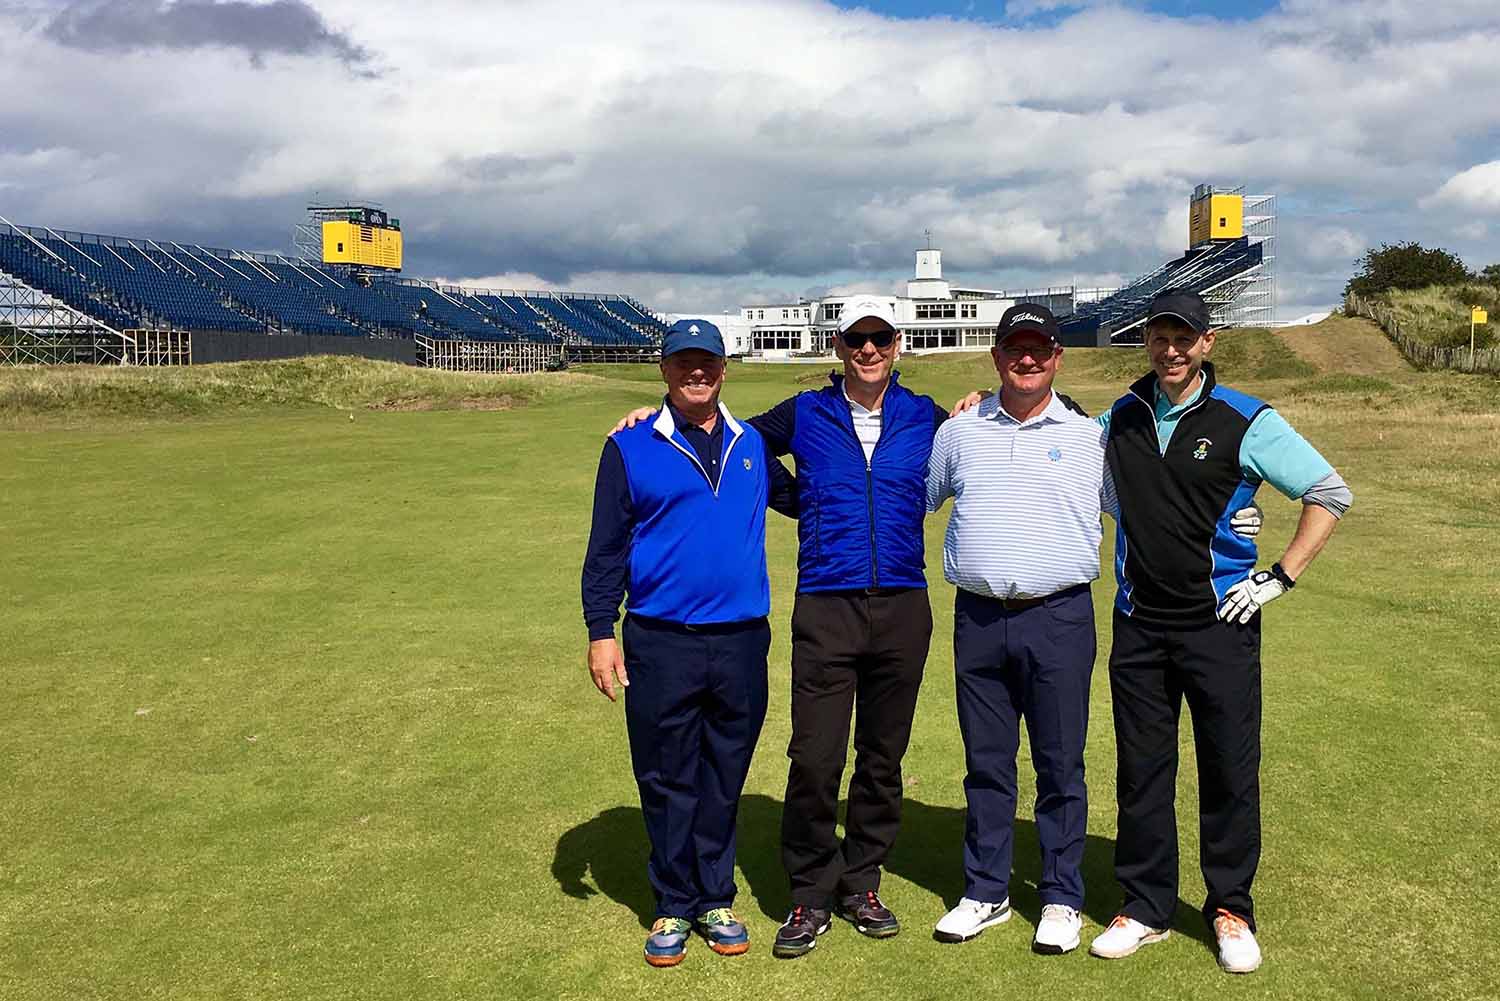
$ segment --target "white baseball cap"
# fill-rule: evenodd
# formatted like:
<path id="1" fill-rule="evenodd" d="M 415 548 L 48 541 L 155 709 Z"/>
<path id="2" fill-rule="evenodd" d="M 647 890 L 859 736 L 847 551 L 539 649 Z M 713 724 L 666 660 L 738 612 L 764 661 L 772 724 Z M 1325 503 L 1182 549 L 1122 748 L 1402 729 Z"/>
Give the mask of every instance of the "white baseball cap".
<path id="1" fill-rule="evenodd" d="M 863 296 L 847 301 L 841 311 L 838 331 L 841 335 L 859 320 L 869 317 L 877 318 L 889 326 L 893 331 L 898 329 L 892 304 L 888 301 L 868 296 Z"/>

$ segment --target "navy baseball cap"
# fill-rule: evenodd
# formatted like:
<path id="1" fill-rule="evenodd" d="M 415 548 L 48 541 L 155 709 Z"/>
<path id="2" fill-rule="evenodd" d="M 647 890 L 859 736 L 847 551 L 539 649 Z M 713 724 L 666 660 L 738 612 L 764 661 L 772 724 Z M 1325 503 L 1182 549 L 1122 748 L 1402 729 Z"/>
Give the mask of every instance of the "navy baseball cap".
<path id="1" fill-rule="evenodd" d="M 721 358 L 726 355 L 722 335 L 716 325 L 704 319 L 680 319 L 669 328 L 663 340 L 661 354 L 663 358 L 684 350 L 695 349 L 703 350 Z"/>
<path id="2" fill-rule="evenodd" d="M 1055 342 L 1059 340 L 1060 333 L 1057 321 L 1049 309 L 1038 304 L 1030 303 L 1019 303 L 1007 309 L 1002 316 L 996 330 L 996 344 L 1002 343 L 1009 335 L 1024 332 L 1034 332 L 1042 334 Z"/>
<path id="3" fill-rule="evenodd" d="M 1157 295 L 1150 303 L 1146 324 L 1159 317 L 1173 317 L 1183 322 L 1200 335 L 1205 333 L 1211 325 L 1210 312 L 1201 295 L 1195 292 L 1183 290 L 1170 290 Z"/>

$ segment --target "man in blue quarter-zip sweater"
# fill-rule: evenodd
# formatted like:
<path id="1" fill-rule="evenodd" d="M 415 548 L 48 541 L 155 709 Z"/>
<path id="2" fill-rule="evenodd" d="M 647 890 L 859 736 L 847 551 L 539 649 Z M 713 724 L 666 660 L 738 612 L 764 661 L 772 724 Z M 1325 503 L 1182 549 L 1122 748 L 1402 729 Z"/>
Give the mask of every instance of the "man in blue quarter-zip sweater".
<path id="1" fill-rule="evenodd" d="M 1136 383 L 1109 411 L 1105 455 L 1118 504 L 1116 558 L 1118 583 L 1109 668 L 1117 747 L 1118 836 L 1115 863 L 1125 900 L 1118 915 L 1090 947 L 1094 955 L 1116 960 L 1167 937 L 1178 894 L 1178 853 L 1175 808 L 1179 716 L 1184 698 L 1191 713 L 1198 772 L 1201 869 L 1208 892 L 1202 912 L 1216 935 L 1219 965 L 1230 973 L 1249 973 L 1261 964 L 1251 892 L 1260 852 L 1261 607 L 1290 590 L 1330 537 L 1353 497 L 1333 468 L 1266 403 L 1218 384 L 1207 358 L 1215 339 L 1208 308 L 1195 292 L 1168 292 L 1151 303 L 1144 341 L 1153 371 Z M 1228 530 L 1232 511 L 1247 504 L 1263 481 L 1304 504 L 1297 530 L 1279 562 L 1256 571 L 1256 545 Z"/>
<path id="2" fill-rule="evenodd" d="M 769 592 L 765 547 L 766 505 L 795 516 L 795 486 L 754 429 L 737 422 L 719 400 L 725 369 L 722 337 L 711 322 L 684 320 L 673 326 L 663 341 L 661 370 L 668 394 L 655 418 L 611 436 L 604 448 L 597 477 L 592 528 L 582 576 L 584 615 L 589 631 L 588 666 L 596 687 L 613 702 L 616 682 L 628 687 L 625 710 L 631 757 L 651 849 L 648 872 L 657 900 L 657 916 L 645 946 L 645 960 L 655 967 L 679 964 L 694 926 L 718 954 L 735 955 L 749 950 L 748 931 L 734 913 L 735 824 L 738 802 L 766 711 Z M 624 656 L 614 638 L 614 620 L 628 591 L 628 611 L 623 630 Z"/>

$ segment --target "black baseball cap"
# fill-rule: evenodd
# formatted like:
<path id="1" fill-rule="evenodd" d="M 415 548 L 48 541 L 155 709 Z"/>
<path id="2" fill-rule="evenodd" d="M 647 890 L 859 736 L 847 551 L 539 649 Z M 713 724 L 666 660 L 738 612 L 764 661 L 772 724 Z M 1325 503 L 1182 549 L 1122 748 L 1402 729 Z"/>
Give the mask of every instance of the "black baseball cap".
<path id="1" fill-rule="evenodd" d="M 1185 323 L 1199 335 L 1207 332 L 1211 324 L 1209 307 L 1197 292 L 1182 290 L 1170 290 L 1157 295 L 1151 302 L 1146 322 L 1149 326 L 1151 321 L 1159 317 L 1174 317 Z"/>
<path id="2" fill-rule="evenodd" d="M 1007 309 L 1002 316 L 996 329 L 996 344 L 1002 343 L 1009 335 L 1022 332 L 1034 332 L 1042 334 L 1055 342 L 1059 340 L 1060 332 L 1057 322 L 1050 310 L 1043 306 L 1031 303 L 1019 303 Z"/>

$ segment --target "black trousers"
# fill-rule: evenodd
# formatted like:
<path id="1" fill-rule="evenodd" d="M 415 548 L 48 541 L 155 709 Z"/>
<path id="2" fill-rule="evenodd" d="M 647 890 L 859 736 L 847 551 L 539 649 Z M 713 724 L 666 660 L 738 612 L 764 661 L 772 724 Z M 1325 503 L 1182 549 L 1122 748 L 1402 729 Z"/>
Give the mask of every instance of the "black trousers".
<path id="1" fill-rule="evenodd" d="M 1117 744 L 1118 837 L 1115 860 L 1117 877 L 1124 892 L 1123 913 L 1153 928 L 1169 927 L 1177 901 L 1179 860 L 1175 809 L 1179 716 L 1184 698 L 1191 712 L 1199 779 L 1200 864 L 1208 895 L 1202 911 L 1210 923 L 1220 907 L 1255 925 L 1251 887 L 1258 864 L 1261 844 L 1259 776 L 1262 705 L 1259 616 L 1243 627 L 1217 621 L 1189 626 L 1161 626 L 1138 622 L 1116 610 L 1113 621 L 1113 640 L 1109 668 Z"/>
<path id="2" fill-rule="evenodd" d="M 881 869 L 899 831 L 902 791 L 901 761 L 907 748 L 932 629 L 931 609 L 925 588 L 882 592 L 826 592 L 797 594 L 792 620 L 792 735 L 788 750 L 790 764 L 782 827 L 782 853 L 795 905 L 826 907 L 835 895 L 878 889 Z M 849 788 L 844 840 L 836 835 L 837 809 L 853 711 L 855 766 Z"/>

